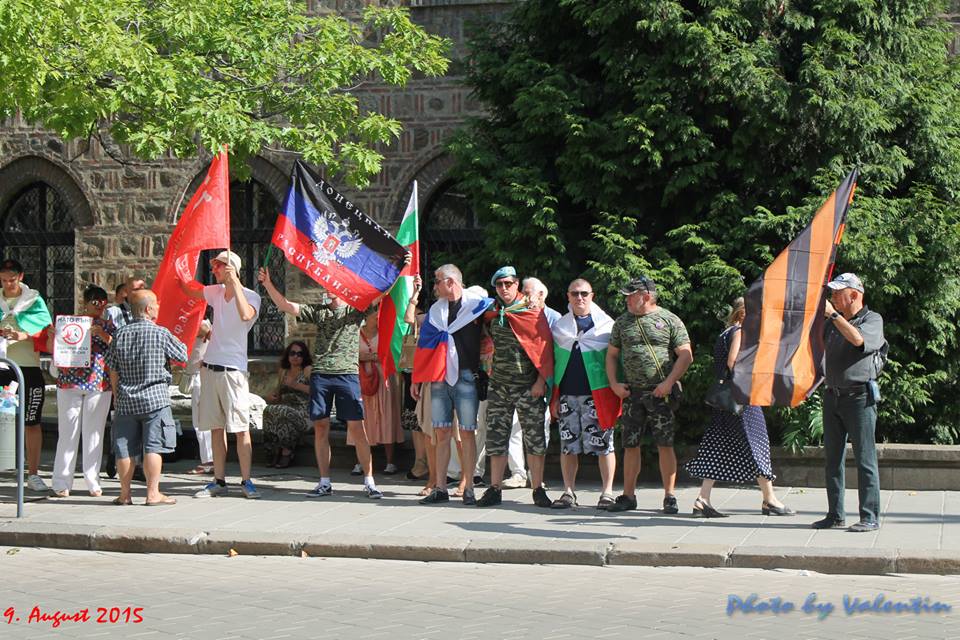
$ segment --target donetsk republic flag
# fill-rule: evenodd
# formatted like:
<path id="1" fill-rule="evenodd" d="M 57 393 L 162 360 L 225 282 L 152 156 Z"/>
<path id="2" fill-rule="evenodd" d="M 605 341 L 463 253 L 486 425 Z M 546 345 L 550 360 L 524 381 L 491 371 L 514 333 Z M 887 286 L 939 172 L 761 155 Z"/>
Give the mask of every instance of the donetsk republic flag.
<path id="1" fill-rule="evenodd" d="M 405 250 L 389 233 L 322 178 L 315 177 L 305 164 L 298 160 L 292 172 L 290 188 L 274 229 L 272 243 L 283 251 L 285 258 L 334 295 L 358 310 L 366 310 L 376 297 L 390 288 L 398 278 L 405 259 Z"/>
<path id="2" fill-rule="evenodd" d="M 769 266 L 761 277 L 751 285 L 745 298 L 746 316 L 743 323 L 741 348 L 733 373 L 733 394 L 737 402 L 756 406 L 797 406 L 813 393 L 822 380 L 824 351 L 823 337 L 825 286 L 831 276 L 837 247 L 842 238 L 847 212 L 853 198 L 858 172 L 853 170 L 820 208 L 810 223 Z"/>

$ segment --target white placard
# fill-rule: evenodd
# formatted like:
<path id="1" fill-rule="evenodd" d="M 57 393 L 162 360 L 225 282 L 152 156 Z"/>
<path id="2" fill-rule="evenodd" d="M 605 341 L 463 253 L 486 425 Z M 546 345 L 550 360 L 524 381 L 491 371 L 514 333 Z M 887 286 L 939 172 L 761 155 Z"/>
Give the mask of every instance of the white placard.
<path id="1" fill-rule="evenodd" d="M 55 366 L 63 368 L 78 367 L 89 367 L 91 363 L 91 336 L 92 318 L 88 316 L 61 316 L 56 317 L 53 359 Z"/>

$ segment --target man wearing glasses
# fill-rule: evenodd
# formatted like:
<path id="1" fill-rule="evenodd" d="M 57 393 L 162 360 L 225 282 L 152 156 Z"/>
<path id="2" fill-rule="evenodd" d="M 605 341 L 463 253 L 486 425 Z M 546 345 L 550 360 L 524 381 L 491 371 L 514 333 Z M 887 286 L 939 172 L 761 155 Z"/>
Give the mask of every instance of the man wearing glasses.
<path id="1" fill-rule="evenodd" d="M 548 379 L 553 376 L 553 341 L 542 307 L 531 308 L 527 299 L 521 295 L 516 270 L 511 266 L 505 266 L 494 273 L 490 283 L 495 286 L 497 297 L 494 307 L 485 316 L 494 345 L 493 367 L 489 383 L 486 448 L 490 457 L 491 485 L 477 503 L 481 507 L 499 505 L 503 499 L 501 485 L 506 465 L 507 451 L 515 410 L 519 417 L 531 478 L 534 505 L 548 509 L 552 504 L 543 487 L 544 460 L 546 451 L 544 424 L 545 399 Z"/>
<path id="2" fill-rule="evenodd" d="M 624 401 L 621 421 L 624 456 L 624 492 L 606 511 L 615 512 L 637 509 L 636 485 L 641 466 L 641 438 L 649 431 L 658 449 L 661 475 L 664 489 L 663 511 L 666 515 L 679 513 L 674 491 L 677 463 L 673 447 L 674 431 L 673 405 L 679 400 L 679 381 L 694 359 L 689 338 L 683 322 L 671 312 L 658 306 L 656 286 L 652 279 L 642 276 L 628 282 L 619 291 L 626 297 L 627 311 L 617 319 L 612 328 L 606 358 L 606 370 L 611 390 Z M 621 355 L 626 384 L 618 380 L 618 367 Z"/>
<path id="3" fill-rule="evenodd" d="M 553 325 L 558 400 L 557 407 L 561 445 L 561 467 L 564 483 L 564 492 L 551 506 L 556 509 L 568 509 L 577 505 L 575 486 L 580 453 L 597 457 L 603 485 L 602 492 L 597 508 L 605 510 L 614 504 L 612 485 L 616 467 L 613 438 L 614 424 L 620 408 L 620 401 L 609 389 L 604 368 L 604 360 L 614 320 L 594 303 L 591 283 L 584 279 L 576 279 L 569 284 L 567 294 L 570 310 Z"/>

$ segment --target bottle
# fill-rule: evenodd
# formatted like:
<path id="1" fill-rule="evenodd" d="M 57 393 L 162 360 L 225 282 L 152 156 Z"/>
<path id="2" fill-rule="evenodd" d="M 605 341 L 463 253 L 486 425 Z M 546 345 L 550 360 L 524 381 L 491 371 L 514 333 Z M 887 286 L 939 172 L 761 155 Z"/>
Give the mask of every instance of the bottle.
<path id="1" fill-rule="evenodd" d="M 16 469 L 16 435 L 18 396 L 17 397 L 18 381 L 13 381 L 6 387 L 0 389 L 0 470 Z"/>

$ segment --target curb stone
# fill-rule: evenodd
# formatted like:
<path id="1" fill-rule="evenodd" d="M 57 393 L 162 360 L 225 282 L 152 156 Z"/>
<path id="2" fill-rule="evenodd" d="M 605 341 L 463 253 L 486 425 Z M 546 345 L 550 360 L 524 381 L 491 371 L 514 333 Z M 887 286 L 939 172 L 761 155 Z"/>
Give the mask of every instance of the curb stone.
<path id="1" fill-rule="evenodd" d="M 897 551 L 892 549 L 887 550 L 856 548 L 766 547 L 762 546 L 745 546 L 733 548 L 727 566 L 735 568 L 774 569 L 800 569 L 829 574 L 853 574 L 876 575 L 896 572 L 896 561 Z"/>
<path id="2" fill-rule="evenodd" d="M 728 565 L 729 558 L 734 548 L 728 545 L 652 543 L 645 543 L 638 541 L 621 541 L 614 543 L 607 556 L 607 563 L 611 565 L 656 566 L 686 566 L 720 568 Z"/>

